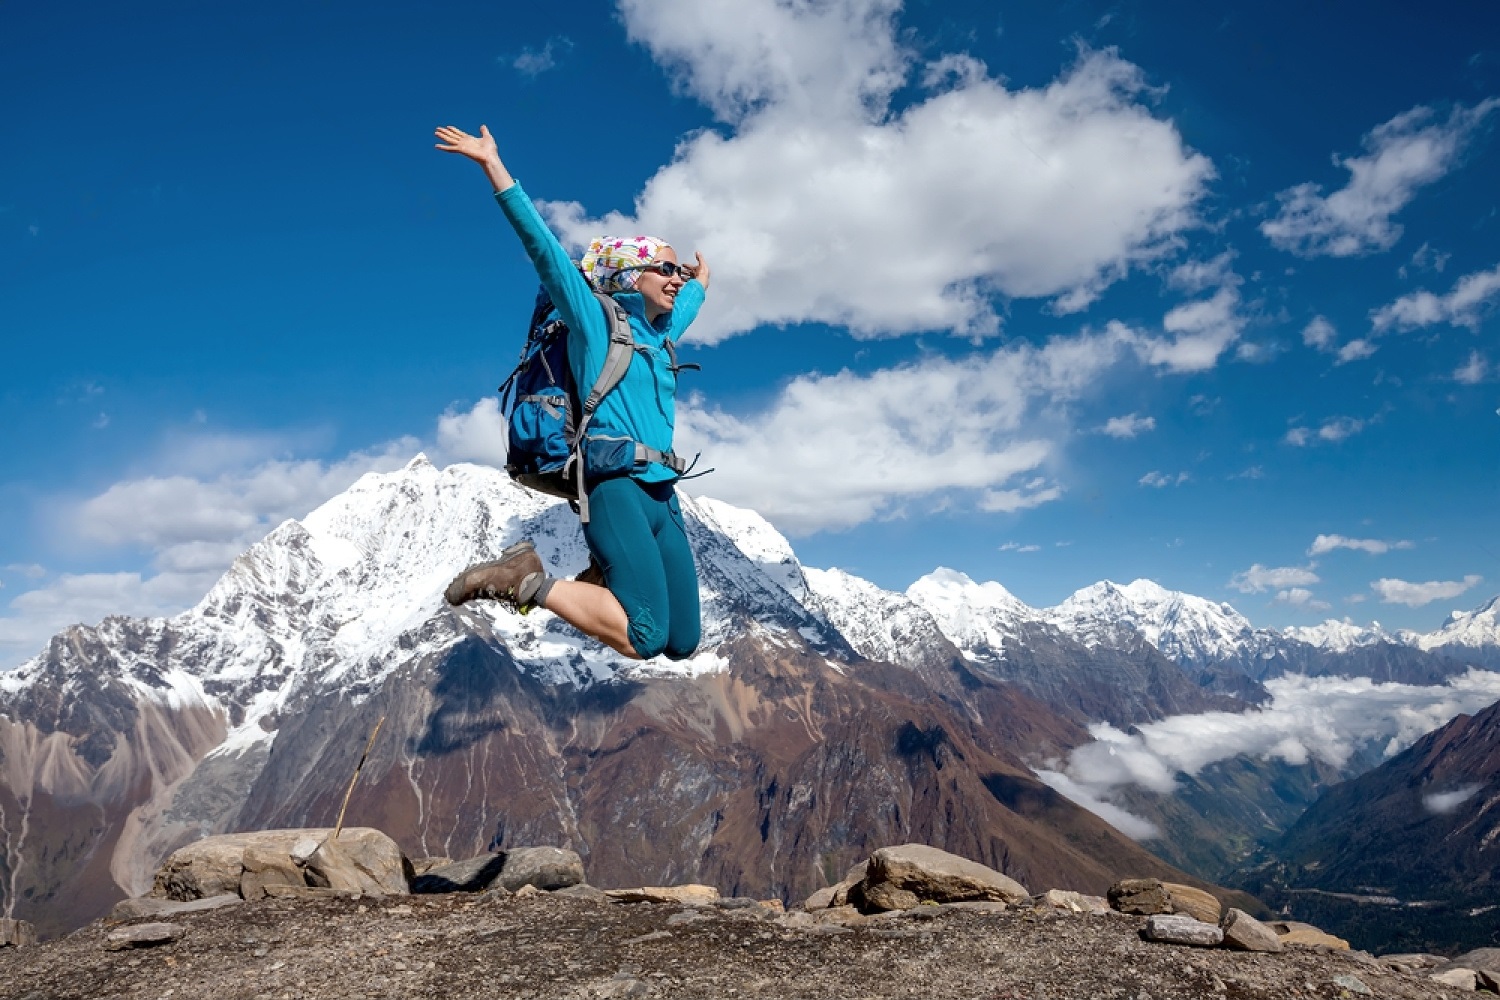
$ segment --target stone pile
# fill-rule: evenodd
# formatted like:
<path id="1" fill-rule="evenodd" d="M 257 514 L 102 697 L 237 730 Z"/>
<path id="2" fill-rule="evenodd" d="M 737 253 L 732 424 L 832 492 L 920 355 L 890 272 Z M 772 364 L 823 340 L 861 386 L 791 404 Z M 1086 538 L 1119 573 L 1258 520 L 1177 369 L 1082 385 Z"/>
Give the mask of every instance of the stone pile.
<path id="1" fill-rule="evenodd" d="M 552 847 L 515 848 L 456 862 L 446 858 L 425 859 L 415 865 L 389 836 L 372 828 L 347 828 L 336 839 L 330 829 L 284 829 L 220 835 L 206 838 L 175 851 L 159 868 L 150 894 L 119 902 L 109 915 L 112 921 L 160 918 L 266 898 L 374 897 L 449 892 L 515 891 L 527 886 L 553 892 L 583 883 L 583 865 L 577 853 Z M 157 943 L 123 938 L 120 948 Z"/>
<path id="2" fill-rule="evenodd" d="M 787 928 L 812 933 L 847 934 L 860 927 L 889 927 L 892 921 L 925 921 L 953 911 L 1022 911 L 1098 918 L 1145 917 L 1138 936 L 1147 942 L 1272 954 L 1296 948 L 1348 955 L 1361 963 L 1463 989 L 1500 992 L 1500 949 L 1481 949 L 1454 960 L 1419 954 L 1374 957 L 1350 951 L 1348 943 L 1311 925 L 1292 921 L 1260 921 L 1242 909 L 1224 907 L 1209 891 L 1152 878 L 1121 879 L 1102 897 L 1054 888 L 1035 894 L 1002 872 L 920 843 L 881 848 L 849 870 L 841 881 L 812 893 L 797 910 L 786 912 L 780 901 L 721 896 L 714 886 L 693 884 L 600 890 L 587 884 L 579 855 L 556 847 L 513 848 L 459 861 L 446 858 L 407 859 L 392 840 L 373 828 L 352 828 L 333 839 L 331 830 L 311 829 L 262 831 L 205 838 L 176 852 L 160 867 L 150 896 L 120 902 L 110 917 L 115 923 L 150 920 L 111 930 L 104 943 L 108 950 L 148 947 L 174 941 L 184 933 L 183 927 L 160 918 L 265 898 L 354 898 L 437 893 L 470 893 L 519 898 L 553 893 L 605 904 L 658 904 L 683 908 L 666 922 L 674 928 L 702 922 L 711 911 L 739 911 Z M 23 921 L 0 924 L 0 935 L 17 944 L 34 943 Z M 1370 992 L 1356 976 L 1344 975 L 1336 985 L 1350 995 Z"/>

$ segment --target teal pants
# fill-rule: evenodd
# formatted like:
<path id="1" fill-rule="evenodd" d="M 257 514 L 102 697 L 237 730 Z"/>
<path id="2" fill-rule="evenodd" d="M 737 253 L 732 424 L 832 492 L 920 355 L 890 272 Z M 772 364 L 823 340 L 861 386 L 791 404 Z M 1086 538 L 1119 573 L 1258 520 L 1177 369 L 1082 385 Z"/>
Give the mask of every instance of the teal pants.
<path id="1" fill-rule="evenodd" d="M 692 655 L 700 642 L 701 628 L 698 579 L 678 499 L 671 483 L 646 484 L 627 477 L 602 480 L 589 490 L 590 520 L 582 526 L 588 548 L 603 571 L 607 587 L 619 601 L 628 617 L 630 644 L 643 659 L 663 654 L 678 661 Z"/>

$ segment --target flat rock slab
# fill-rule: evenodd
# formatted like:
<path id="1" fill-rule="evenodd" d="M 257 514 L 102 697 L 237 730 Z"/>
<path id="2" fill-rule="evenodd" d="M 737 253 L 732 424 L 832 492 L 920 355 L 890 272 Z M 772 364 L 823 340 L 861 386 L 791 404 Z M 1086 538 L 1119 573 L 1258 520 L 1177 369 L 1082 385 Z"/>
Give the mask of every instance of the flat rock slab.
<path id="1" fill-rule="evenodd" d="M 1157 914 L 1149 917 L 1142 935 L 1148 940 L 1159 942 L 1204 947 L 1217 947 L 1223 941 L 1223 933 L 1218 926 L 1202 922 L 1184 914 Z"/>
<path id="2" fill-rule="evenodd" d="M 1109 912 L 1109 905 L 1104 898 L 1068 890 L 1050 889 L 1034 898 L 1034 905 L 1039 908 L 1048 908 L 1065 912 L 1077 913 L 1102 914 Z"/>
<path id="3" fill-rule="evenodd" d="M 1166 890 L 1171 908 L 1170 912 L 1190 915 L 1200 921 L 1216 925 L 1220 923 L 1222 912 L 1222 906 L 1216 898 L 1206 891 L 1182 884 L 1163 882 L 1162 886 Z"/>
<path id="4" fill-rule="evenodd" d="M 1325 947 L 1334 950 L 1346 951 L 1350 949 L 1348 941 L 1325 932 L 1313 925 L 1292 921 L 1275 921 L 1268 925 L 1276 933 L 1284 946 Z"/>
<path id="5" fill-rule="evenodd" d="M 104 945 L 106 950 L 115 951 L 139 947 L 150 947 L 175 941 L 182 936 L 185 930 L 181 925 L 161 922 L 152 922 L 120 928 L 109 932 Z"/>
<path id="6" fill-rule="evenodd" d="M 1244 951 L 1270 953 L 1280 953 L 1283 949 L 1283 944 L 1276 932 L 1244 911 L 1236 908 L 1230 908 L 1220 922 L 1224 947 Z"/>
<path id="7" fill-rule="evenodd" d="M 920 900 L 942 903 L 969 900 L 993 900 L 1017 903 L 1028 901 L 1031 895 L 1021 884 L 1001 873 L 971 860 L 923 844 L 907 844 L 902 846 L 882 848 L 872 853 L 864 881 L 866 887 L 888 883 L 893 887 L 910 891 Z"/>
<path id="8" fill-rule="evenodd" d="M 1477 988 L 1478 976 L 1474 969 L 1463 968 L 1453 968 L 1445 971 L 1432 973 L 1429 978 L 1437 982 L 1463 990 L 1473 991 Z"/>
<path id="9" fill-rule="evenodd" d="M 687 884 L 679 886 L 659 887 L 642 887 L 623 889 L 609 889 L 603 891 L 614 901 L 631 903 L 636 902 L 673 903 L 684 905 L 706 905 L 715 903 L 721 896 L 716 887 L 697 884 Z"/>
<path id="10" fill-rule="evenodd" d="M 224 894 L 188 901 L 178 901 L 149 896 L 127 899 L 116 903 L 108 917 L 109 921 L 121 921 L 139 919 L 145 917 L 166 917 L 184 913 L 204 911 L 241 903 L 243 899 L 237 895 Z"/>

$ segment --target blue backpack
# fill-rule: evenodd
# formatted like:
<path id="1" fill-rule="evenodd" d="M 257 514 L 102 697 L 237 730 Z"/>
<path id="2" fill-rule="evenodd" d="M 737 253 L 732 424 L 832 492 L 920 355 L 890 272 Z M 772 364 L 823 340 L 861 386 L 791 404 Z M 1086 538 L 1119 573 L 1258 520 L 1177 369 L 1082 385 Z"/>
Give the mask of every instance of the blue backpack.
<path id="1" fill-rule="evenodd" d="M 688 464 L 673 452 L 664 453 L 616 433 L 587 434 L 599 403 L 621 382 L 636 352 L 651 349 L 635 341 L 626 311 L 610 295 L 594 292 L 605 314 L 610 342 L 601 372 L 585 398 L 574 383 L 568 352 L 568 329 L 544 287 L 539 290 L 527 337 L 516 368 L 499 388 L 502 413 L 506 414 L 509 431 L 506 469 L 514 481 L 528 488 L 569 500 L 585 523 L 589 520 L 585 472 L 590 480 L 625 474 L 642 465 L 657 461 L 681 475 L 689 470 Z M 673 342 L 664 341 L 672 371 L 698 369 L 698 364 L 678 365 Z"/>

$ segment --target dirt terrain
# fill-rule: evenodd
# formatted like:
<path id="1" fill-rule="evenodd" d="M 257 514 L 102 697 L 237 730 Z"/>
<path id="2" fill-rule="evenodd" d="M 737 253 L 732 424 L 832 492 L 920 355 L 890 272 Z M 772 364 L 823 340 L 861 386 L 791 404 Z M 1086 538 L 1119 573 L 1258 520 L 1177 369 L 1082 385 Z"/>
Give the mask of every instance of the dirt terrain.
<path id="1" fill-rule="evenodd" d="M 1457 997 L 1459 992 L 1420 976 L 1395 971 L 1360 953 L 1292 949 L 1280 954 L 1255 954 L 1150 943 L 1140 939 L 1143 917 L 929 905 L 876 917 L 782 914 L 748 900 L 726 900 L 710 906 L 608 902 L 581 886 L 570 893 L 515 897 L 501 892 L 424 897 L 267 899 L 169 918 L 183 929 L 177 941 L 149 947 L 107 951 L 107 934 L 119 926 L 96 922 L 65 938 L 0 952 L 0 998 L 7 1000 L 318 1000 L 666 997 L 691 998 L 963 998 L 967 1000 L 1162 1000 L 1223 997 L 1231 1000 Z"/>

